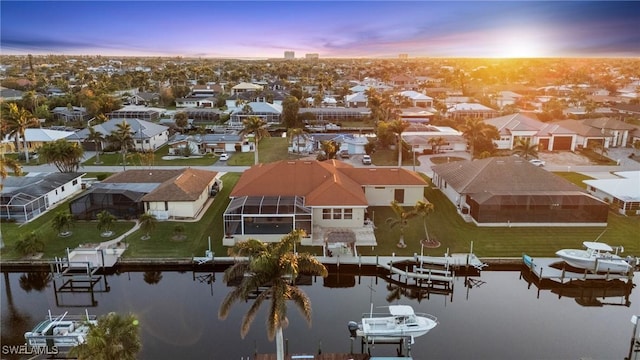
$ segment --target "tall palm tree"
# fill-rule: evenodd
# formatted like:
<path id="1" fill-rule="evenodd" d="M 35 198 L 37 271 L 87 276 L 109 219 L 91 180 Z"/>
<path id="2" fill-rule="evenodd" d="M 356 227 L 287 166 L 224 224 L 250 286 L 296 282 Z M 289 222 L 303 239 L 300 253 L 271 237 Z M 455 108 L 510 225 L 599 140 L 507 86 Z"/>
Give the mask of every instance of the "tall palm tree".
<path id="1" fill-rule="evenodd" d="M 495 139 L 499 138 L 499 133 L 495 127 L 487 124 L 482 121 L 482 119 L 476 118 L 467 118 L 464 125 L 463 123 L 460 130 L 462 131 L 463 135 L 469 143 L 469 146 L 472 159 L 475 157 L 475 147 L 476 143 L 483 139 Z"/>
<path id="2" fill-rule="evenodd" d="M 87 140 L 93 141 L 95 146 L 96 155 L 96 159 L 95 164 L 101 164 L 100 157 L 100 153 L 102 150 L 102 144 L 105 139 L 104 135 L 100 132 L 95 130 L 92 126 L 88 128 L 89 134 L 87 137 Z"/>
<path id="3" fill-rule="evenodd" d="M 135 360 L 142 346 L 139 332 L 138 319 L 134 314 L 122 315 L 112 312 L 98 318 L 97 325 L 91 325 L 85 342 L 71 349 L 70 355 L 76 357 L 81 360 L 85 359 L 102 360 Z"/>
<path id="4" fill-rule="evenodd" d="M 0 177 L 2 180 L 7 178 L 9 174 L 10 169 L 15 175 L 20 176 L 22 175 L 22 168 L 19 162 L 12 158 L 8 158 L 4 156 L 4 152 L 0 156 Z M 2 184 L 0 181 L 0 191 L 2 188 Z"/>
<path id="5" fill-rule="evenodd" d="M 427 201 L 419 200 L 414 206 L 413 212 L 423 217 L 423 223 L 426 239 L 427 241 L 431 241 L 430 240 L 428 232 L 426 220 L 427 216 L 433 212 L 435 208 L 433 204 Z"/>
<path id="6" fill-rule="evenodd" d="M 537 158 L 538 154 L 538 144 L 531 144 L 531 138 L 518 138 L 516 144 L 513 149 L 513 153 L 514 153 L 528 161 L 529 157 Z"/>
<path id="7" fill-rule="evenodd" d="M 438 154 L 440 152 L 440 148 L 448 142 L 443 137 L 439 136 L 440 137 L 434 137 L 429 139 L 428 142 L 432 147 L 432 151 L 434 154 Z"/>
<path id="8" fill-rule="evenodd" d="M 83 148 L 76 142 L 70 142 L 65 139 L 59 139 L 52 142 L 45 143 L 38 151 L 41 161 L 48 163 L 53 163 L 60 172 L 67 173 L 77 172 L 81 164 L 81 162 L 84 152 Z"/>
<path id="9" fill-rule="evenodd" d="M 22 139 L 26 163 L 29 163 L 29 155 L 26 137 L 25 135 L 26 129 L 39 126 L 38 120 L 26 109 L 20 108 L 14 103 L 10 103 L 8 106 L 8 113 L 6 118 L 9 137 L 14 137 L 17 143 L 19 143 L 19 139 Z"/>
<path id="10" fill-rule="evenodd" d="M 410 126 L 409 122 L 400 119 L 396 119 L 389 123 L 389 130 L 395 134 L 396 138 L 396 149 L 398 152 L 398 167 L 402 166 L 402 133 Z"/>
<path id="11" fill-rule="evenodd" d="M 155 229 L 156 225 L 156 218 L 153 214 L 147 213 L 143 213 L 145 214 L 140 215 L 139 220 L 141 230 L 146 234 L 142 237 L 144 241 L 150 238 L 150 233 Z"/>
<path id="12" fill-rule="evenodd" d="M 291 144 L 293 148 L 293 152 L 295 153 L 299 152 L 299 146 L 298 144 L 302 136 L 305 132 L 305 129 L 301 128 L 290 128 L 287 130 L 287 134 L 289 138 L 290 144 Z"/>
<path id="13" fill-rule="evenodd" d="M 271 301 L 267 317 L 267 335 L 270 340 L 276 338 L 277 354 L 277 360 L 284 360 L 283 330 L 288 324 L 286 300 L 292 300 L 310 325 L 311 321 L 311 303 L 307 295 L 293 283 L 299 274 L 316 275 L 326 277 L 328 273 L 324 265 L 310 254 L 292 252 L 294 245 L 301 235 L 301 231 L 294 231 L 275 243 L 266 243 L 253 239 L 237 243 L 228 251 L 230 256 L 238 256 L 249 257 L 248 261 L 237 262 L 225 271 L 224 278 L 225 283 L 237 278 L 242 279 L 239 285 L 226 296 L 219 308 L 219 318 L 225 319 L 234 303 L 247 300 L 254 291 L 263 287 L 268 287 L 258 295 L 243 319 L 241 327 L 241 337 L 245 337 L 261 305 L 267 300 Z"/>
<path id="14" fill-rule="evenodd" d="M 264 137 L 269 137 L 270 135 L 266 128 L 267 123 L 259 117 L 255 116 L 250 116 L 243 120 L 243 128 L 240 132 L 240 135 L 246 135 L 253 134 L 254 136 L 255 147 L 254 152 L 255 159 L 254 160 L 254 164 L 258 165 L 258 145 L 260 140 Z"/>
<path id="15" fill-rule="evenodd" d="M 126 172 L 126 161 L 127 153 L 129 149 L 134 147 L 134 138 L 133 132 L 130 125 L 123 119 L 122 123 L 116 124 L 116 129 L 111 132 L 111 135 L 109 135 L 109 141 L 113 142 L 118 148 L 119 146 L 122 156 L 123 168 Z"/>
<path id="16" fill-rule="evenodd" d="M 408 224 L 409 220 L 417 215 L 414 211 L 408 211 L 403 207 L 395 200 L 390 205 L 395 216 L 386 219 L 386 223 L 392 228 L 398 226 L 400 230 L 400 237 L 397 246 L 400 248 L 404 248 L 407 246 L 404 240 L 404 232 L 405 228 Z"/>

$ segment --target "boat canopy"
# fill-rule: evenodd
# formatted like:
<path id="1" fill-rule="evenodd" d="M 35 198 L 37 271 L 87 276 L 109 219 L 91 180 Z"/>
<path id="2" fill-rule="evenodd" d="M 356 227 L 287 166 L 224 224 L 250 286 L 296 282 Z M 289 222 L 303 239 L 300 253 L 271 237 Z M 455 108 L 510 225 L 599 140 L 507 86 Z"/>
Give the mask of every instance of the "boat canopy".
<path id="1" fill-rule="evenodd" d="M 614 251 L 612 247 L 604 243 L 594 242 L 583 242 L 583 244 L 586 248 L 595 250 L 600 251 L 610 251 L 608 252 Z"/>
<path id="2" fill-rule="evenodd" d="M 393 305 L 389 306 L 389 311 L 391 315 L 396 316 L 410 316 L 414 315 L 414 312 L 412 307 L 407 305 Z"/>

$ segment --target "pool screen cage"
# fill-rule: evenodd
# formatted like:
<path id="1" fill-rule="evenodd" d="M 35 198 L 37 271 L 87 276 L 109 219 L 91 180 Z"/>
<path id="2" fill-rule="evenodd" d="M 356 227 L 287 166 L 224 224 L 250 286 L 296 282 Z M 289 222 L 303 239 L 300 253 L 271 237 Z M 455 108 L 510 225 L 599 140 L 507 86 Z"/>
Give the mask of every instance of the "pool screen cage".
<path id="1" fill-rule="evenodd" d="M 243 196 L 232 199 L 224 214 L 224 228 L 226 236 L 236 235 L 265 234 L 286 234 L 295 229 L 302 229 L 310 236 L 312 229 L 312 209 L 304 205 L 304 198 L 297 196 Z"/>

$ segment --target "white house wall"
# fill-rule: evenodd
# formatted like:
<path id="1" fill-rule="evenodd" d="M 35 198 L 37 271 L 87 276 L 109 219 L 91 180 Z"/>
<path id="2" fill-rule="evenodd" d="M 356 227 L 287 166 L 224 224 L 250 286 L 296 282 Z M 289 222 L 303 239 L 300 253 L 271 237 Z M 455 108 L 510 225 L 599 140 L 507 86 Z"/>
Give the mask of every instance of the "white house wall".
<path id="1" fill-rule="evenodd" d="M 50 206 L 56 203 L 64 200 L 71 196 L 77 192 L 81 191 L 82 179 L 80 176 L 51 191 L 47 195 L 48 205 Z"/>
<path id="2" fill-rule="evenodd" d="M 366 208 L 362 207 L 351 208 L 352 210 L 352 219 L 339 219 L 323 219 L 323 209 L 328 208 L 334 208 L 330 207 L 317 208 L 313 207 L 312 212 L 313 226 L 329 227 L 342 228 L 358 228 L 363 226 L 365 218 L 365 212 Z M 340 207 L 334 207 L 337 208 L 342 208 Z"/>
<path id="3" fill-rule="evenodd" d="M 419 200 L 424 200 L 424 187 L 403 187 L 381 186 L 367 186 L 365 189 L 365 195 L 370 206 L 389 206 L 392 201 L 395 200 L 395 189 L 404 189 L 404 201 L 399 205 L 408 206 L 413 206 Z"/>

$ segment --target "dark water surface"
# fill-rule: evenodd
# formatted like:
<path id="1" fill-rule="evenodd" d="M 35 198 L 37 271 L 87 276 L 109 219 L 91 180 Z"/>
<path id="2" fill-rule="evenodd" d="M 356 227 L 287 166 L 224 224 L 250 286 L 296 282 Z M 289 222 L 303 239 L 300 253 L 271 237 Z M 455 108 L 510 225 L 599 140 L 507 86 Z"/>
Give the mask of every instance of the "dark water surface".
<path id="1" fill-rule="evenodd" d="M 452 295 L 431 294 L 420 301 L 403 296 L 393 303 L 410 304 L 418 312 L 426 312 L 437 316 L 440 324 L 427 335 L 417 338 L 410 351 L 414 359 L 624 359 L 628 353 L 633 327 L 630 321 L 631 315 L 640 314 L 640 292 L 636 287 L 626 294 L 620 288 L 598 289 L 563 290 L 561 295 L 548 289 L 542 290 L 522 279 L 520 271 L 484 271 L 480 276 L 471 278 L 471 287 L 465 286 L 465 278 L 457 277 Z M 87 293 L 55 293 L 52 281 L 43 288 L 38 282 L 37 275 L 21 273 L 4 273 L 1 279 L 1 344 L 24 344 L 23 333 L 29 330 L 51 310 L 55 313 L 84 313 L 86 308 L 92 314 L 100 315 L 111 311 L 135 313 L 139 317 L 143 344 L 140 359 L 245 359 L 257 351 L 263 353 L 275 353 L 275 343 L 267 340 L 265 322 L 266 306 L 261 310 L 245 339 L 240 338 L 240 322 L 250 303 L 236 303 L 226 321 L 219 320 L 217 314 L 220 303 L 229 290 L 220 273 L 214 274 L 212 283 L 208 283 L 210 273 L 165 271 L 160 273 L 130 272 L 107 276 L 108 292 L 95 292 L 96 306 L 90 308 L 91 296 Z M 327 287 L 323 278 L 309 279 L 310 285 L 300 285 L 313 301 L 313 327 L 308 327 L 296 308 L 289 306 L 290 326 L 283 331 L 291 353 L 349 352 L 351 343 L 347 326 L 349 320 L 359 320 L 363 312 L 368 312 L 372 299 L 375 306 L 389 305 L 386 298 L 394 287 L 380 277 L 341 274 L 330 282 L 353 287 Z M 376 345 L 371 354 L 379 356 L 391 356 L 396 354 L 395 345 Z M 356 340 L 353 350 L 360 351 L 360 343 Z M 637 286 L 640 273 L 636 274 L 634 281 Z"/>

